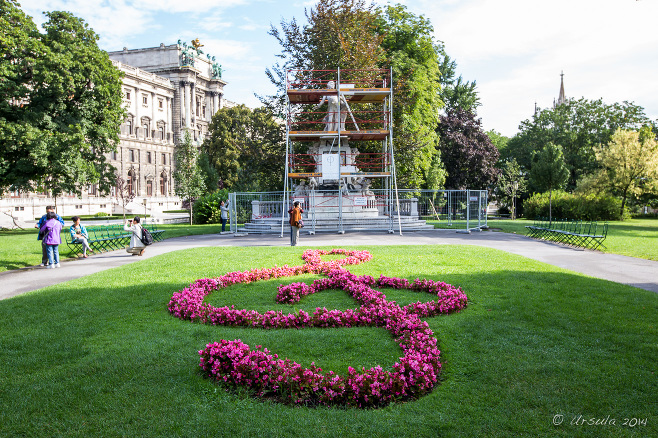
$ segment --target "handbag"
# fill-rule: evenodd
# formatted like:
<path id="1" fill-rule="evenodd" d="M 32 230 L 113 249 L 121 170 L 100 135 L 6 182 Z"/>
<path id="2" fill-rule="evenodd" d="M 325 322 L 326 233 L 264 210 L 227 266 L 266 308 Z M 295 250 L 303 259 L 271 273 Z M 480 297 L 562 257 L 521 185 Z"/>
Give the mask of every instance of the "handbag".
<path id="1" fill-rule="evenodd" d="M 298 228 L 303 228 L 304 226 L 303 220 L 300 219 L 298 222 Z"/>
<path id="2" fill-rule="evenodd" d="M 49 230 L 47 229 L 43 230 L 41 230 L 39 231 L 38 240 L 44 240 L 49 233 Z"/>

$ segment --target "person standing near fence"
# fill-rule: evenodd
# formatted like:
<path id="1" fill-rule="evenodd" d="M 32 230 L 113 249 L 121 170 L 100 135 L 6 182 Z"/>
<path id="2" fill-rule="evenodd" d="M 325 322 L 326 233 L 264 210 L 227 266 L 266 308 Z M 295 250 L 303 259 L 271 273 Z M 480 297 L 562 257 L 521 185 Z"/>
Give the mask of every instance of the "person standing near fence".
<path id="1" fill-rule="evenodd" d="M 130 246 L 126 250 L 129 254 L 143 256 L 145 249 L 145 245 L 141 242 L 142 236 L 142 227 L 140 223 L 140 219 L 137 215 L 133 220 L 128 220 L 124 226 L 124 231 L 131 231 L 131 235 Z"/>
<path id="2" fill-rule="evenodd" d="M 288 212 L 290 216 L 289 222 L 291 226 L 291 246 L 296 246 L 299 237 L 300 223 L 302 219 L 301 214 L 300 201 L 295 201 L 292 209 Z"/>
<path id="3" fill-rule="evenodd" d="M 227 199 L 226 203 L 226 205 L 224 201 L 221 201 L 220 205 L 221 215 L 222 232 L 225 232 L 225 227 L 228 219 L 228 215 L 229 211 L 228 204 L 229 201 Z"/>
<path id="4" fill-rule="evenodd" d="M 42 261 L 40 266 L 48 266 L 49 262 L 48 261 L 48 257 L 47 246 L 42 236 L 41 231 L 38 236 L 38 240 L 40 240 L 42 245 Z M 43 215 L 35 226 L 35 228 L 41 230 L 41 229 L 47 220 L 47 214 L 50 212 L 55 212 L 55 206 L 46 206 L 46 214 Z M 60 222 L 63 227 L 64 221 L 62 217 L 56 214 L 56 219 Z"/>
<path id="5" fill-rule="evenodd" d="M 43 241 L 47 250 L 48 264 L 47 268 L 51 269 L 60 267 L 59 252 L 58 247 L 61 242 L 61 234 L 62 226 L 61 222 L 57 219 L 58 215 L 53 211 L 49 211 L 46 216 L 46 220 L 40 229 L 40 233 L 43 234 Z"/>

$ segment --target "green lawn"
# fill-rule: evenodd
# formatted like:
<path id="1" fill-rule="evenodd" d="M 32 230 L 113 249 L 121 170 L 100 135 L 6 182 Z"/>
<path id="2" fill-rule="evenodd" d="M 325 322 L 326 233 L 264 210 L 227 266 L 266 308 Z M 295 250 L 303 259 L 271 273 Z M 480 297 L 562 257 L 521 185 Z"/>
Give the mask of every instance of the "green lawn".
<path id="1" fill-rule="evenodd" d="M 300 263 L 301 249 L 288 247 L 198 248 L 158 256 L 0 302 L 0 405 L 0 436 L 281 437 L 522 437 L 632 437 L 658 436 L 658 324 L 658 294 L 582 275 L 493 249 L 440 245 L 434 246 L 370 247 L 374 260 L 348 269 L 355 273 L 441 280 L 461 287 L 469 297 L 469 306 L 461 313 L 427 319 L 438 340 L 444 366 L 439 387 L 421 399 L 376 410 L 292 407 L 253 398 L 244 391 L 228 391 L 201 376 L 197 351 L 212 341 L 239 339 L 253 346 L 258 344 L 307 366 L 313 361 L 323 368 L 342 372 L 349 366 L 391 366 L 401 352 L 386 331 L 375 328 L 277 330 L 213 327 L 182 321 L 169 315 L 166 307 L 172 294 L 196 279 L 237 270 Z M 208 297 L 209 302 L 263 310 L 272 308 L 355 307 L 355 303 L 339 292 L 323 292 L 305 298 L 294 307 L 275 304 L 276 286 L 294 278 L 230 287 Z M 413 297 L 412 292 L 384 290 L 388 297 L 407 304 Z M 576 423 L 581 419 L 615 419 L 615 425 L 598 426 Z M 624 419 L 646 419 L 646 425 L 623 426 Z M 564 424 L 554 426 L 554 416 L 563 414 Z"/>
<path id="2" fill-rule="evenodd" d="M 41 244 L 37 239 L 37 230 L 33 228 L 22 230 L 0 230 L 0 272 L 10 270 L 41 264 Z M 157 228 L 167 230 L 163 237 L 168 238 L 190 235 L 219 233 L 221 230 L 221 225 L 204 225 L 172 224 L 170 225 L 157 225 Z M 65 259 L 69 254 L 69 250 L 65 242 L 66 236 L 69 232 L 70 223 L 67 222 L 67 226 L 62 229 L 62 245 L 59 246 L 61 259 Z"/>
<path id="3" fill-rule="evenodd" d="M 658 219 L 631 219 L 623 221 L 615 221 L 609 222 L 609 228 L 607 237 L 604 243 L 606 247 L 603 252 L 625 255 L 645 259 L 658 261 Z M 525 225 L 532 225 L 532 221 L 521 219 L 512 221 L 510 220 L 488 220 L 489 227 L 502 230 L 504 232 L 520 234 L 526 235 Z"/>

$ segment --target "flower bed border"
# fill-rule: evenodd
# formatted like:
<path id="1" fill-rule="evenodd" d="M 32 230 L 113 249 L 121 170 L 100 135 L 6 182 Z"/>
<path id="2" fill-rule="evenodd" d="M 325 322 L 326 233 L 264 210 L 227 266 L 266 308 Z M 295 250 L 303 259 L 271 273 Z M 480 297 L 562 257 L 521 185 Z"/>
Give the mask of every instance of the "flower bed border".
<path id="1" fill-rule="evenodd" d="M 306 264 L 291 267 L 287 266 L 228 273 L 220 277 L 200 279 L 173 295 L 168 307 L 171 314 L 181 319 L 216 325 L 257 327 L 266 329 L 281 328 L 371 326 L 386 328 L 394 337 L 404 352 L 389 372 L 378 366 L 358 371 L 349 366 L 347 376 L 338 375 L 332 371 L 326 372 L 312 364 L 308 369 L 288 359 L 283 360 L 259 346 L 253 349 L 239 340 L 214 342 L 199 352 L 204 373 L 215 380 L 250 388 L 260 397 L 273 397 L 283 402 L 308 405 L 345 405 L 361 407 L 382 407 L 393 401 L 402 401 L 416 398 L 431 391 L 436 384 L 441 366 L 436 340 L 427 323 L 419 318 L 461 311 L 467 304 L 467 297 L 460 289 L 448 284 L 425 279 L 409 280 L 383 276 L 376 279 L 368 275 L 356 276 L 341 266 L 358 264 L 373 259 L 368 251 L 328 250 L 307 250 L 301 255 Z M 327 275 L 309 285 L 302 282 L 278 287 L 277 302 L 293 304 L 309 294 L 329 289 L 343 289 L 361 305 L 358 309 L 330 310 L 319 308 L 311 315 L 303 311 L 286 315 L 279 311 L 269 311 L 262 314 L 253 310 L 237 309 L 233 306 L 216 307 L 203 303 L 205 296 L 215 291 L 235 284 L 303 274 L 304 272 Z M 435 294 L 437 299 L 423 303 L 419 302 L 402 307 L 372 287 L 403 289 Z M 341 260 L 322 261 L 321 255 L 342 254 L 347 256 Z"/>

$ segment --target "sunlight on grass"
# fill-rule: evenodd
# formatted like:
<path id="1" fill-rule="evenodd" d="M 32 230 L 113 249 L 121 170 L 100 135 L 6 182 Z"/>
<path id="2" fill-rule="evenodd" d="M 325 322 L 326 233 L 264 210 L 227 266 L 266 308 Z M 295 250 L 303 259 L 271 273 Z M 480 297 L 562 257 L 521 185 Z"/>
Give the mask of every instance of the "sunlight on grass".
<path id="1" fill-rule="evenodd" d="M 658 423 L 653 421 L 658 369 L 656 365 L 658 294 L 585 276 L 500 251 L 466 246 L 366 246 L 374 260 L 348 269 L 353 273 L 439 280 L 461 287 L 469 297 L 469 306 L 460 313 L 426 319 L 439 342 L 443 367 L 440 386 L 419 400 L 375 410 L 328 408 L 295 408 L 253 398 L 244 390 L 230 390 L 204 379 L 199 372 L 197 351 L 208 343 L 224 339 L 240 339 L 252 346 L 260 345 L 309 367 L 312 361 L 326 370 L 344 372 L 348 366 L 392 366 L 401 351 L 386 330 L 369 327 L 335 329 L 267 330 L 204 325 L 179 320 L 168 314 L 167 305 L 173 293 L 199 278 L 217 276 L 232 271 L 303 263 L 300 248 L 200 248 L 170 253 L 1 301 L 0 366 L 0 436 L 299 436 L 303 437 L 370 436 L 412 437 L 439 436 L 658 436 Z M 289 281 L 312 282 L 314 275 L 236 286 L 212 294 L 206 301 L 244 308 L 275 309 L 276 286 Z M 556 412 L 565 415 L 567 424 L 573 415 L 649 418 L 642 428 L 580 428 L 566 424 L 557 429 L 551 422 Z M 353 308 L 357 305 L 342 291 L 326 291 L 303 298 L 300 303 L 282 309 Z M 388 299 L 403 303 L 430 299 L 421 293 L 384 289 Z M 523 421 L 511 421 L 510 412 Z"/>

